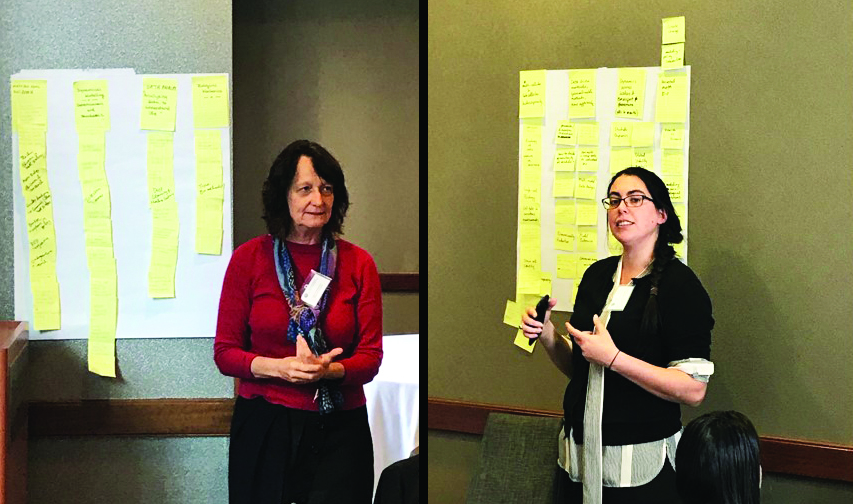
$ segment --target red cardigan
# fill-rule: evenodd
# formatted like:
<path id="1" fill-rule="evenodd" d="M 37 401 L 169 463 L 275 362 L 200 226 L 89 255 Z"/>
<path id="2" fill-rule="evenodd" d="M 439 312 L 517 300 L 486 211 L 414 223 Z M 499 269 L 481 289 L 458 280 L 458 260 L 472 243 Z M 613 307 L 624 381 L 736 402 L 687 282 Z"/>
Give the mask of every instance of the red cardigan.
<path id="1" fill-rule="evenodd" d="M 257 356 L 280 358 L 296 355 L 295 344 L 286 340 L 289 306 L 278 282 L 273 255 L 273 239 L 271 235 L 263 235 L 246 242 L 234 251 L 225 275 L 220 301 L 214 348 L 214 361 L 223 374 L 240 378 L 238 394 L 246 399 L 261 396 L 270 402 L 297 409 L 317 411 L 318 406 L 314 399 L 318 383 L 295 384 L 282 379 L 254 378 L 251 372 L 251 362 Z M 362 386 L 377 374 L 382 357 L 382 311 L 380 281 L 374 261 L 366 251 L 344 240 L 338 239 L 336 269 L 325 308 L 320 317 L 320 325 L 330 349 L 341 347 L 344 353 L 335 359 L 345 367 L 345 377 L 337 384 L 344 397 L 343 409 L 352 409 L 366 404 Z M 311 269 L 319 269 L 321 246 L 286 242 L 295 266 L 295 284 L 300 288 Z"/>

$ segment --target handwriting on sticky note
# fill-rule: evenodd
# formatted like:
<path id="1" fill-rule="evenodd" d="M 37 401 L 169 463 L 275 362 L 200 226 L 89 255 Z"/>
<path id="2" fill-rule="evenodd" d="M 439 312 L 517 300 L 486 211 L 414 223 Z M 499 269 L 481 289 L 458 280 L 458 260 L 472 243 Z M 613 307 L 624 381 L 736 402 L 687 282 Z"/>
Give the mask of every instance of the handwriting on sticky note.
<path id="1" fill-rule="evenodd" d="M 638 119 L 643 118 L 645 85 L 646 73 L 645 69 L 637 69 L 621 68 L 618 73 L 618 78 L 615 117 L 621 117 Z"/>
<path id="2" fill-rule="evenodd" d="M 598 147 L 593 147 L 591 148 L 579 148 L 578 153 L 577 170 L 587 172 L 598 172 Z"/>
<path id="3" fill-rule="evenodd" d="M 687 78 L 686 74 L 677 74 L 659 73 L 657 104 L 655 109 L 656 115 L 655 121 L 665 123 L 684 123 L 686 119 L 687 91 Z"/>
<path id="4" fill-rule="evenodd" d="M 663 45 L 661 51 L 661 67 L 664 69 L 670 69 L 684 67 L 684 43 L 677 43 L 675 44 Z"/>
<path id="5" fill-rule="evenodd" d="M 578 250 L 582 252 L 593 252 L 597 251 L 597 228 L 579 228 L 578 233 Z"/>
<path id="6" fill-rule="evenodd" d="M 674 176 L 664 176 L 662 179 L 667 187 L 672 202 L 684 202 L 684 182 L 682 177 Z"/>
<path id="7" fill-rule="evenodd" d="M 614 122 L 611 126 L 611 147 L 626 147 L 631 145 L 632 135 L 632 130 L 633 126 L 632 123 L 624 122 Z"/>
<path id="8" fill-rule="evenodd" d="M 577 228 L 573 226 L 557 226 L 555 230 L 555 247 L 557 250 L 570 251 L 574 251 L 577 233 Z"/>
<path id="9" fill-rule="evenodd" d="M 569 88 L 570 92 L 569 115 L 570 118 L 595 118 L 596 101 L 595 89 L 596 87 L 596 70 L 569 70 Z"/>
<path id="10" fill-rule="evenodd" d="M 597 255 L 595 254 L 579 254 L 577 258 L 577 277 L 580 278 L 583 276 L 583 272 L 590 266 L 598 260 Z"/>
<path id="11" fill-rule="evenodd" d="M 519 118 L 535 118 L 544 117 L 545 105 L 545 92 L 546 70 L 535 70 L 531 71 L 519 71 L 520 77 L 519 114 Z"/>
<path id="12" fill-rule="evenodd" d="M 684 144 L 684 124 L 663 124 L 661 131 L 661 149 L 682 149 Z"/>
<path id="13" fill-rule="evenodd" d="M 579 199 L 595 199 L 596 195 L 596 190 L 597 176 L 579 176 L 577 179 L 577 185 L 575 191 L 575 197 Z"/>
<path id="14" fill-rule="evenodd" d="M 555 143 L 559 145 L 573 145 L 577 144 L 576 127 L 575 123 L 563 120 L 559 122 L 556 132 Z"/>
<path id="15" fill-rule="evenodd" d="M 654 171 L 654 158 L 653 149 L 649 147 L 638 147 L 633 149 L 632 156 L 631 165 L 645 168 L 651 171 Z"/>
<path id="16" fill-rule="evenodd" d="M 559 147 L 555 152 L 554 171 L 575 171 L 576 157 L 577 152 L 576 148 L 561 149 Z"/>
<path id="17" fill-rule="evenodd" d="M 683 43 L 685 42 L 685 16 L 680 16 L 676 17 L 662 18 L 662 44 Z"/>

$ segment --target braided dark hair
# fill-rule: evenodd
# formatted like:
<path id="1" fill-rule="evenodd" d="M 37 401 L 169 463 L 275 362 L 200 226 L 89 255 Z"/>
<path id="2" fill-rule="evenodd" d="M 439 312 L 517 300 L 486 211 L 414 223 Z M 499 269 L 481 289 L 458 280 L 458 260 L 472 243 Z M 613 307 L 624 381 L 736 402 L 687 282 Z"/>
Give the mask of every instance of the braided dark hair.
<path id="1" fill-rule="evenodd" d="M 670 244 L 683 242 L 682 228 L 678 217 L 672 204 L 668 189 L 662 180 L 654 173 L 641 167 L 630 167 L 617 172 L 612 178 L 607 189 L 607 194 L 617 178 L 624 175 L 638 177 L 644 182 L 657 209 L 666 212 L 667 220 L 659 226 L 657 239 L 654 248 L 652 270 L 649 276 L 651 285 L 649 298 L 644 310 L 640 333 L 642 336 L 656 334 L 659 324 L 659 316 L 657 303 L 658 287 L 664 270 L 668 264 L 675 256 L 675 251 Z"/>

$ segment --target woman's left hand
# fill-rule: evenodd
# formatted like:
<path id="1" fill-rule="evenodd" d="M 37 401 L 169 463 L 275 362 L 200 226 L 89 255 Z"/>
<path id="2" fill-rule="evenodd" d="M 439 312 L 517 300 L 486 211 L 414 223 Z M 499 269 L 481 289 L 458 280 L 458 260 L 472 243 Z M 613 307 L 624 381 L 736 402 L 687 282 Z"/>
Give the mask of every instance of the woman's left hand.
<path id="1" fill-rule="evenodd" d="M 618 350 L 606 328 L 597 315 L 593 315 L 593 320 L 595 332 L 577 330 L 566 321 L 566 327 L 572 337 L 573 337 L 576 347 L 581 349 L 583 357 L 590 362 L 593 362 L 606 367 L 611 363 Z"/>

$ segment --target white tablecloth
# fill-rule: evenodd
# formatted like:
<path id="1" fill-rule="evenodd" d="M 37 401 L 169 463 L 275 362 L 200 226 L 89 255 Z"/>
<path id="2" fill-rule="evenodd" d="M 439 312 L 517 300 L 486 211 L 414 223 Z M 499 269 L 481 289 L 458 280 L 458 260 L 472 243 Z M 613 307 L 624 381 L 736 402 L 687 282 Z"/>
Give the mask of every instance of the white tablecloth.
<path id="1" fill-rule="evenodd" d="M 374 446 L 374 492 L 382 470 L 394 462 L 407 458 L 413 449 L 419 445 L 419 334 L 409 335 L 388 335 L 383 337 L 383 346 L 384 356 L 377 376 L 369 383 L 364 386 L 368 416 Z"/>

